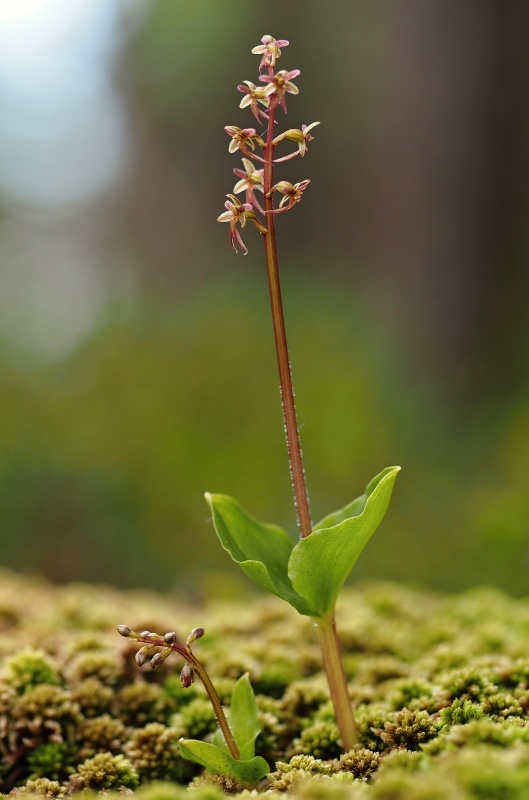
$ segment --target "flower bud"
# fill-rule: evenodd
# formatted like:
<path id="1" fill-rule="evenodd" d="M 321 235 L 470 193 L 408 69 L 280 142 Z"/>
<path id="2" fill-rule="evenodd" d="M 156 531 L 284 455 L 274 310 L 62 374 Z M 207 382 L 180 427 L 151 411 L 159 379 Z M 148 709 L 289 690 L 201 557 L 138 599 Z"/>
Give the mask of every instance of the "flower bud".
<path id="1" fill-rule="evenodd" d="M 197 639 L 202 638 L 205 632 L 205 628 L 194 628 L 190 633 L 186 640 L 186 644 L 189 645 L 193 643 Z"/>
<path id="2" fill-rule="evenodd" d="M 118 633 L 122 636 L 126 638 L 130 637 L 132 632 L 131 631 L 126 625 L 118 625 L 117 628 Z"/>
<path id="3" fill-rule="evenodd" d="M 164 638 L 165 643 L 169 645 L 175 643 L 176 641 L 176 633 L 173 631 L 166 633 L 163 638 Z"/>
<path id="4" fill-rule="evenodd" d="M 192 668 L 188 663 L 181 670 L 180 678 L 182 683 L 183 688 L 189 688 L 194 682 L 194 672 Z"/>
<path id="5" fill-rule="evenodd" d="M 136 662 L 139 667 L 143 666 L 147 662 L 148 658 L 147 652 L 151 648 L 143 647 L 136 653 L 135 658 Z"/>
<path id="6" fill-rule="evenodd" d="M 150 636 L 151 635 L 149 631 L 147 630 L 143 631 L 138 635 L 142 638 L 145 638 Z"/>
<path id="7" fill-rule="evenodd" d="M 153 670 L 155 670 L 163 663 L 162 652 L 161 654 L 160 652 L 155 654 L 152 658 L 150 662 L 150 665 Z"/>
<path id="8" fill-rule="evenodd" d="M 151 660 L 150 665 L 154 671 L 163 664 L 163 663 L 171 653 L 172 649 L 170 647 L 164 649 L 160 652 L 156 653 Z"/>

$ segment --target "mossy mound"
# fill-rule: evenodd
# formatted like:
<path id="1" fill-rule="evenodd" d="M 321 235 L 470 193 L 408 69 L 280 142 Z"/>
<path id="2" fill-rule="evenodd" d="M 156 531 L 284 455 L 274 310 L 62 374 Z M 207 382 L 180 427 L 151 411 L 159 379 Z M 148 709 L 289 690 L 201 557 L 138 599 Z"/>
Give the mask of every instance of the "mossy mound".
<path id="1" fill-rule="evenodd" d="M 419 800 L 487 798 L 529 800 L 529 601 L 512 599 L 490 588 L 451 597 L 388 584 L 372 584 L 345 592 L 337 615 L 351 695 L 355 703 L 359 743 L 355 751 L 342 752 L 312 624 L 272 597 L 244 598 L 239 605 L 223 603 L 199 607 L 150 592 L 122 592 L 105 587 L 73 585 L 56 588 L 42 581 L 0 573 L 0 792 L 61 798 L 74 793 L 135 793 L 142 800 L 214 800 L 224 793 L 249 795 L 242 785 L 221 776 L 202 776 L 197 766 L 180 758 L 178 737 L 209 738 L 217 726 L 200 684 L 183 690 L 178 677 L 182 664 L 175 655 L 158 672 L 135 666 L 136 646 L 117 635 L 116 624 L 125 623 L 135 630 L 173 630 L 183 639 L 194 626 L 206 627 L 206 634 L 195 647 L 227 705 L 237 677 L 249 671 L 261 715 L 262 730 L 255 751 L 270 763 L 271 774 L 258 791 L 287 794 L 297 800 Z"/>

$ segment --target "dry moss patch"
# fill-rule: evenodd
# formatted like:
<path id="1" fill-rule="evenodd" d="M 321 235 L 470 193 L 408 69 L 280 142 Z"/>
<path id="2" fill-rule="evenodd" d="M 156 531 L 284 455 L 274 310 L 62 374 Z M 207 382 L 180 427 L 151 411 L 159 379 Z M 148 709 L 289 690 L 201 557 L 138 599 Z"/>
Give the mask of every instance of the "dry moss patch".
<path id="1" fill-rule="evenodd" d="M 359 746 L 343 754 L 311 624 L 275 599 L 243 597 L 240 603 L 191 607 L 170 597 L 144 592 L 122 592 L 104 587 L 74 585 L 58 588 L 36 580 L 0 573 L 0 792 L 61 797 L 74 793 L 135 793 L 143 800 L 185 800 L 191 782 L 194 800 L 213 800 L 224 793 L 249 795 L 243 786 L 219 776 L 200 776 L 198 767 L 182 759 L 177 746 L 180 736 L 208 739 L 217 725 L 201 686 L 181 689 L 178 659 L 169 659 L 160 672 L 135 667 L 134 647 L 117 635 L 116 624 L 124 622 L 133 629 L 172 630 L 184 637 L 191 628 L 204 625 L 207 634 L 200 642 L 200 654 L 227 706 L 237 677 L 249 671 L 261 713 L 262 730 L 255 751 L 269 762 L 272 774 L 259 791 L 286 794 L 300 800 L 420 800 L 486 798 L 529 800 L 529 602 L 510 599 L 496 590 L 480 589 L 451 597 L 388 584 L 371 584 L 345 593 L 338 615 L 351 694 L 356 706 Z"/>

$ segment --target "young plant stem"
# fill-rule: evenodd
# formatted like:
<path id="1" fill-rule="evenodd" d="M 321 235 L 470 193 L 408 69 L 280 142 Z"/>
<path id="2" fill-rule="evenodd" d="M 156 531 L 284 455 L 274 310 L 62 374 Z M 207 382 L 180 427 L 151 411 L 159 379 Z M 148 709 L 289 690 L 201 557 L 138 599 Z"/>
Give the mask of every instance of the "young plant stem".
<path id="1" fill-rule="evenodd" d="M 357 731 L 351 701 L 349 696 L 346 678 L 341 655 L 341 649 L 334 618 L 328 619 L 314 619 L 318 632 L 324 668 L 326 673 L 332 702 L 334 708 L 343 748 L 347 752 L 353 748 L 357 742 Z"/>
<path id="2" fill-rule="evenodd" d="M 271 106 L 269 113 L 267 136 L 264 152 L 264 186 L 266 221 L 267 230 L 264 238 L 268 280 L 275 340 L 279 370 L 282 404 L 296 511 L 301 538 L 311 535 L 312 527 L 308 497 L 305 480 L 286 335 L 277 257 L 273 196 L 268 197 L 273 185 L 274 157 L 274 130 L 275 108 Z M 345 674 L 334 620 L 315 619 L 322 653 L 322 659 L 328 682 L 342 744 L 345 751 L 352 749 L 357 741 L 355 722 Z"/>
<path id="3" fill-rule="evenodd" d="M 230 728 L 219 697 L 209 676 L 198 660 L 188 651 L 187 659 L 192 663 L 194 672 L 196 673 L 204 686 L 214 710 L 215 714 L 227 746 L 232 757 L 236 760 L 240 760 L 240 752 Z"/>
<path id="4" fill-rule="evenodd" d="M 274 121 L 276 108 L 271 108 L 269 114 L 267 138 L 264 153 L 265 164 L 264 169 L 264 184 L 266 223 L 267 230 L 264 239 L 270 300 L 279 372 L 282 405 L 297 519 L 301 537 L 304 538 L 311 534 L 312 527 L 309 503 L 305 480 L 289 358 L 286 335 L 277 256 L 273 197 L 267 197 L 273 185 Z"/>

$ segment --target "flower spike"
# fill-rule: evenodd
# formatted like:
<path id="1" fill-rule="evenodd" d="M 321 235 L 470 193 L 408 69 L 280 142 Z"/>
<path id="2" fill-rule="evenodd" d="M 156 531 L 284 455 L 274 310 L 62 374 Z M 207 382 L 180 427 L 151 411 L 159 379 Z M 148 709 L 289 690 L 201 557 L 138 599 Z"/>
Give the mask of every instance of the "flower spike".
<path id="1" fill-rule="evenodd" d="M 280 48 L 288 46 L 289 44 L 288 40 L 277 40 L 273 37 L 269 35 L 266 35 L 261 38 L 262 45 L 255 47 L 251 50 L 252 54 L 263 55 L 259 67 L 259 73 L 266 67 L 274 68 L 277 58 L 281 57 L 281 52 Z"/>

